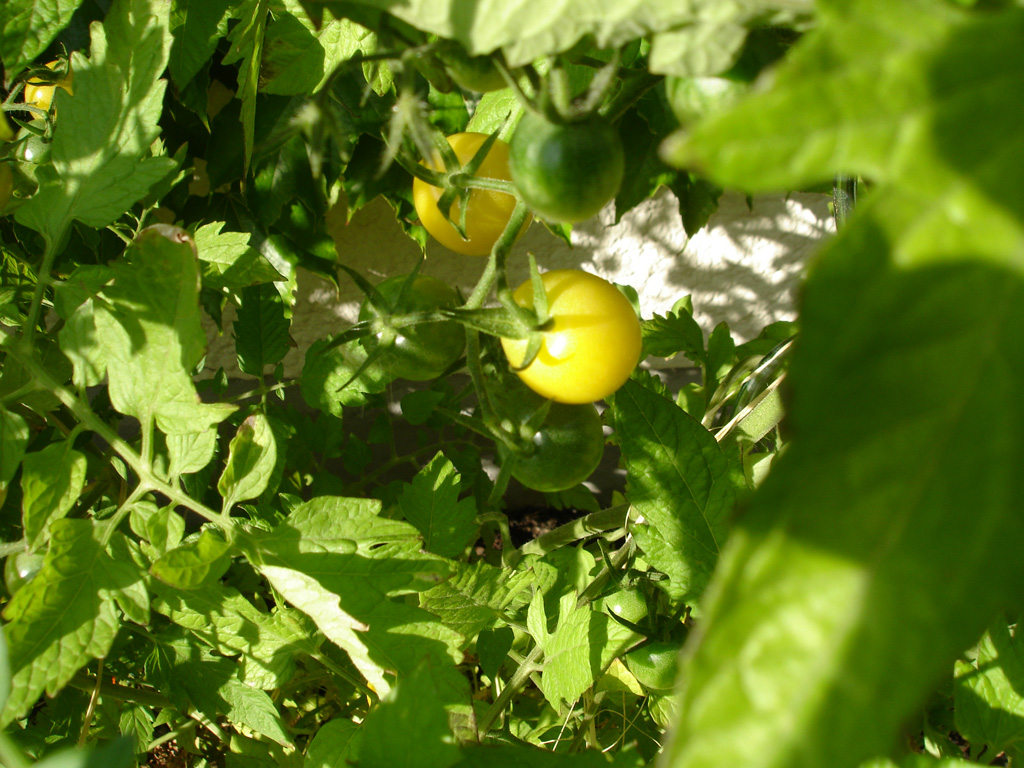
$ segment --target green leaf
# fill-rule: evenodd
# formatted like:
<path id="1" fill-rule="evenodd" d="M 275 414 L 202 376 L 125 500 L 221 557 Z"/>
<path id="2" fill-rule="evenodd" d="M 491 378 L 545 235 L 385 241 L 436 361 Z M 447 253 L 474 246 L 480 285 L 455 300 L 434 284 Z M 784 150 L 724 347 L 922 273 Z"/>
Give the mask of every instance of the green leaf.
<path id="1" fill-rule="evenodd" d="M 0 712 L 5 706 L 11 690 L 11 671 L 9 661 L 8 646 L 4 630 L 0 627 Z"/>
<path id="2" fill-rule="evenodd" d="M 362 735 L 362 729 L 359 725 L 344 717 L 336 717 L 322 725 L 310 741 L 306 751 L 303 768 L 344 768 L 357 763 Z"/>
<path id="3" fill-rule="evenodd" d="M 119 730 L 121 735 L 128 740 L 132 747 L 132 751 L 137 758 L 144 758 L 148 750 L 148 746 L 153 739 L 154 729 L 153 717 L 150 712 L 149 708 L 141 704 L 125 703 L 119 717 Z"/>
<path id="4" fill-rule="evenodd" d="M 1016 603 L 1024 580 L 1013 559 L 1024 543 L 1024 522 L 1014 501 L 1024 490 L 1016 465 L 1024 424 L 1016 397 L 1024 383 L 1024 285 L 1018 275 L 980 260 L 912 268 L 899 265 L 884 230 L 895 218 L 887 200 L 879 196 L 863 207 L 821 257 L 805 289 L 802 334 L 791 367 L 790 443 L 732 533 L 704 616 L 700 643 L 688 654 L 684 674 L 683 713 L 671 758 L 679 768 L 728 763 L 751 765 L 844 765 L 886 750 L 907 718 L 960 651 L 977 638 L 997 610 Z M 741 680 L 757 680 L 759 696 L 751 699 Z"/>
<path id="5" fill-rule="evenodd" d="M 454 563 L 455 575 L 421 594 L 421 606 L 439 617 L 445 625 L 460 633 L 467 644 L 483 630 L 503 625 L 507 617 L 513 615 L 530 601 L 530 587 L 536 583 L 536 577 L 531 570 L 512 572 L 492 566 L 482 560 L 471 564 Z"/>
<path id="6" fill-rule="evenodd" d="M 293 609 L 282 607 L 271 615 L 259 610 L 233 587 L 211 584 L 200 590 L 181 591 L 155 582 L 153 589 L 156 595 L 152 608 L 167 617 L 177 625 L 186 629 L 200 641 L 221 655 L 239 658 L 241 681 L 263 690 L 273 690 L 282 686 L 294 671 L 297 654 L 312 654 L 316 652 L 316 633 L 308 619 Z"/>
<path id="7" fill-rule="evenodd" d="M 172 77 L 179 90 L 184 89 L 214 55 L 218 41 L 227 34 L 228 11 L 231 5 L 230 0 L 173 0 L 169 25 L 173 38 L 168 61 L 168 66 Z"/>
<path id="8" fill-rule="evenodd" d="M 222 63 L 228 65 L 241 62 L 238 77 L 237 95 L 242 101 L 242 115 L 244 158 L 244 175 L 248 175 L 254 144 L 257 88 L 270 7 L 270 0 L 243 0 L 234 7 L 233 17 L 238 21 L 228 37 L 232 44 Z"/>
<path id="9" fill-rule="evenodd" d="M 508 653 L 512 648 L 515 638 L 514 631 L 509 627 L 502 627 L 497 629 L 488 629 L 480 631 L 477 637 L 476 648 L 481 670 L 484 674 L 493 679 L 497 676 L 508 657 Z"/>
<path id="10" fill-rule="evenodd" d="M 50 545 L 41 570 L 14 595 L 4 609 L 12 679 L 12 690 L 0 718 L 4 725 L 23 715 L 44 692 L 52 696 L 64 687 L 78 670 L 90 661 L 107 655 L 119 627 L 119 619 L 113 597 L 142 576 L 129 566 L 110 559 L 100 543 L 101 530 L 89 520 L 61 519 L 50 525 Z"/>
<path id="11" fill-rule="evenodd" d="M 200 262 L 203 285 L 218 290 L 237 291 L 248 286 L 263 283 L 281 281 L 285 278 L 258 249 L 250 244 L 251 234 L 244 232 L 221 232 L 226 223 L 218 221 L 203 225 L 196 230 L 194 240 Z"/>
<path id="12" fill-rule="evenodd" d="M 218 482 L 218 490 L 223 498 L 223 509 L 227 511 L 240 501 L 256 498 L 266 490 L 277 462 L 277 448 L 273 430 L 267 417 L 260 412 L 249 415 L 240 426 L 229 447 L 229 454 L 225 468 Z"/>
<path id="13" fill-rule="evenodd" d="M 29 439 L 28 425 L 20 415 L 7 410 L 0 405 L 0 507 L 7 490 L 8 485 L 13 478 L 23 458 Z"/>
<path id="14" fill-rule="evenodd" d="M 101 228 L 113 222 L 175 168 L 172 158 L 151 156 L 152 145 L 159 132 L 157 121 L 161 115 L 165 82 L 159 79 L 165 68 L 171 39 L 167 29 L 169 4 L 152 0 L 115 0 L 102 23 L 93 25 L 89 60 L 76 52 L 72 57 L 75 96 L 58 88 L 53 101 L 60 115 L 61 130 L 55 132 L 51 150 L 52 166 L 40 166 L 37 175 L 40 189 L 15 212 L 17 221 L 42 233 L 51 247 L 56 249 L 74 218 L 92 227 Z"/>
<path id="15" fill-rule="evenodd" d="M 180 229 L 151 227 L 142 231 L 126 253 L 126 258 L 109 269 L 113 279 L 97 297 L 84 302 L 76 310 L 60 333 L 61 347 L 74 363 L 76 385 L 97 384 L 106 374 L 111 403 L 120 413 L 138 418 L 146 431 L 155 423 L 167 436 L 206 433 L 235 409 L 227 404 L 201 404 L 190 374 L 204 355 L 206 340 L 200 318 L 197 262 L 189 240 Z"/>
<path id="16" fill-rule="evenodd" d="M 40 55 L 68 24 L 72 16 L 81 4 L 81 0 L 6 0 L 0 7 L 0 58 L 3 62 L 8 78 L 18 73 Z"/>
<path id="17" fill-rule="evenodd" d="M 265 93 L 288 95 L 309 95 L 319 91 L 338 66 L 359 53 L 373 53 L 376 48 L 376 34 L 348 19 L 336 19 L 329 16 L 315 26 L 296 0 L 284 0 L 284 12 L 276 12 L 265 38 L 260 90 Z"/>
<path id="18" fill-rule="evenodd" d="M 464 757 L 456 764 L 456 768 L 477 768 L 482 765 L 491 768 L 608 768 L 612 765 L 616 768 L 640 768 L 646 763 L 638 751 L 618 751 L 608 755 L 593 749 L 570 754 L 560 753 L 526 744 L 514 745 L 490 745 L 474 746 L 463 750 Z"/>
<path id="19" fill-rule="evenodd" d="M 955 719 L 957 731 L 972 744 L 979 747 L 986 745 L 988 754 L 994 756 L 1012 746 L 1018 745 L 1024 737 L 1024 697 L 1019 685 L 1024 676 L 1024 644 L 1010 628 L 1004 617 L 999 617 L 991 624 L 969 661 L 957 660 L 955 670 Z"/>
<path id="20" fill-rule="evenodd" d="M 559 614 L 553 633 L 547 634 L 543 595 L 538 591 L 534 595 L 529 608 L 527 625 L 533 638 L 544 649 L 544 664 L 540 687 L 546 699 L 556 710 L 563 711 L 564 705 L 572 706 L 594 681 L 591 662 L 591 640 L 589 635 L 591 610 L 577 605 L 577 595 L 572 592 L 562 595 L 559 604 Z"/>
<path id="21" fill-rule="evenodd" d="M 292 742 L 280 713 L 268 694 L 243 683 L 238 677 L 238 667 L 233 659 L 217 656 L 195 642 L 179 628 L 172 628 L 155 637 L 156 645 L 146 665 L 148 677 L 160 683 L 160 687 L 182 711 L 193 707 L 214 722 L 224 717 L 232 724 L 264 736 L 285 747 Z"/>
<path id="22" fill-rule="evenodd" d="M 428 589 L 447 576 L 447 565 L 440 559 L 422 552 L 419 534 L 409 523 L 379 517 L 380 503 L 374 500 L 321 496 L 299 506 L 270 533 L 250 535 L 242 541 L 250 560 L 284 598 L 309 616 L 330 640 L 346 651 L 361 674 L 383 696 L 392 686 L 384 671 L 410 672 L 424 656 L 461 659 L 459 636 L 422 609 L 397 598 Z"/>
<path id="23" fill-rule="evenodd" d="M 741 471 L 732 465 L 709 432 L 674 403 L 631 380 L 611 397 L 610 413 L 627 472 L 630 503 L 642 519 L 632 526 L 632 532 L 647 561 L 670 578 L 657 583 L 675 600 L 692 601 L 699 597 L 708 581 L 727 533 L 726 516 L 731 512 L 737 489 L 743 481 Z"/>
<path id="24" fill-rule="evenodd" d="M 237 356 L 240 370 L 252 376 L 263 377 L 267 366 L 273 366 L 282 361 L 290 348 L 289 330 L 291 325 L 286 317 L 283 299 L 273 283 L 265 283 L 242 289 L 241 302 L 233 328 Z"/>
<path id="25" fill-rule="evenodd" d="M 86 474 L 86 458 L 66 440 L 48 446 L 40 451 L 28 454 L 24 458 L 21 482 L 23 492 L 22 505 L 23 528 L 29 549 L 36 550 L 46 542 L 48 528 L 52 522 L 67 515 L 78 498 L 84 486 Z"/>
<path id="26" fill-rule="evenodd" d="M 683 353 L 692 362 L 703 364 L 706 359 L 703 331 L 692 315 L 692 311 L 674 311 L 663 316 L 656 314 L 642 323 L 644 349 L 647 354 L 659 357 L 671 357 L 678 353 Z"/>
<path id="27" fill-rule="evenodd" d="M 205 588 L 218 581 L 224 574 L 230 565 L 232 547 L 219 532 L 207 528 L 196 538 L 166 553 L 152 564 L 150 572 L 162 581 L 171 586 L 186 590 Z"/>
<path id="28" fill-rule="evenodd" d="M 475 522 L 477 511 L 475 499 L 471 497 L 459 500 L 461 489 L 460 477 L 455 468 L 442 452 L 438 452 L 428 465 L 417 474 L 398 498 L 398 504 L 403 516 L 422 533 L 425 550 L 441 556 L 456 559 L 479 533 L 479 527 Z"/>
<path id="29" fill-rule="evenodd" d="M 340 418 L 345 406 L 358 406 L 367 404 L 367 394 L 383 392 L 393 378 L 374 363 L 364 367 L 366 354 L 361 345 L 351 343 L 330 347 L 331 337 L 314 342 L 307 351 L 300 381 L 300 387 L 303 398 L 309 406 Z M 359 375 L 354 375 L 363 368 Z"/>
<path id="30" fill-rule="evenodd" d="M 449 659 L 447 663 L 428 657 L 406 676 L 400 678 L 397 684 L 366 717 L 359 747 L 360 762 L 364 765 L 399 766 L 410 768 L 446 768 L 459 760 L 459 750 L 454 741 L 446 708 L 470 703 L 468 682 Z"/>

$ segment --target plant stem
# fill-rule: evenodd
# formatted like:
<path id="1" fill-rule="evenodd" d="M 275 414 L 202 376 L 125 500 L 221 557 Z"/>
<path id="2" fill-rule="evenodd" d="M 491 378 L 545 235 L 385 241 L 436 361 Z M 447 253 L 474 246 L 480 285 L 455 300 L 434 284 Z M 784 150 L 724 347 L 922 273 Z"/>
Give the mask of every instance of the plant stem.
<path id="1" fill-rule="evenodd" d="M 543 653 L 541 646 L 537 644 L 523 661 L 483 717 L 478 728 L 481 737 L 485 736 L 512 698 L 525 685 L 531 674 L 538 670 L 537 663 Z"/>
<path id="2" fill-rule="evenodd" d="M 77 744 L 79 749 L 84 748 L 95 712 L 97 702 L 100 695 L 100 689 L 103 673 L 104 659 L 100 658 L 98 664 L 96 679 L 91 691 L 89 700 L 84 717 Z"/>
<path id="3" fill-rule="evenodd" d="M 521 555 L 537 554 L 544 555 L 561 547 L 594 535 L 616 530 L 624 527 L 628 518 L 629 504 L 624 504 L 589 514 L 558 527 L 524 544 L 520 549 Z"/>

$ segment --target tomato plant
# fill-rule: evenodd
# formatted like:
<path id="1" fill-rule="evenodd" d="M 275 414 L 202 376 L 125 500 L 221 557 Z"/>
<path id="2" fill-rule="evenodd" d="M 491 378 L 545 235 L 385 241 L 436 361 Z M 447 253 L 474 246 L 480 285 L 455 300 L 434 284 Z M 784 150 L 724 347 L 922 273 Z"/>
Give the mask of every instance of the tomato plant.
<path id="1" fill-rule="evenodd" d="M 543 340 L 538 354 L 525 368 L 521 368 L 529 341 L 522 339 L 502 338 L 501 342 L 509 361 L 523 382 L 543 396 L 562 403 L 587 403 L 602 399 L 616 391 L 628 378 L 636 366 L 641 354 L 641 333 L 639 320 L 629 300 L 612 284 L 592 274 L 579 270 L 554 270 L 541 275 L 548 300 L 549 320 L 542 329 Z M 513 297 L 520 306 L 533 308 L 534 299 L 532 283 L 527 280 L 514 292 Z"/>
<path id="2" fill-rule="evenodd" d="M 412 278 L 404 275 L 394 276 L 383 281 L 376 288 L 385 305 L 379 308 L 367 299 L 360 309 L 360 320 L 374 322 L 374 333 L 362 341 L 368 353 L 378 353 L 377 363 L 395 377 L 418 381 L 437 378 L 454 363 L 462 353 L 465 342 L 465 335 L 461 325 L 451 320 L 433 320 L 412 325 L 395 325 L 394 321 L 406 315 L 456 307 L 460 299 L 454 288 L 434 277 L 420 274 Z"/>
<path id="3" fill-rule="evenodd" d="M 59 79 L 53 82 L 49 82 L 38 79 L 30 79 L 26 82 L 23 93 L 24 102 L 43 110 L 48 111 L 52 103 L 53 96 L 56 88 L 60 88 L 73 95 L 73 74 L 68 63 L 67 73 Z M 55 60 L 46 64 L 47 69 L 54 70 L 62 63 Z"/>
<path id="4" fill-rule="evenodd" d="M 441 49 L 438 54 L 452 80 L 463 89 L 478 93 L 485 93 L 507 87 L 506 81 L 489 56 L 470 56 L 461 45 L 450 45 Z"/>
<path id="5" fill-rule="evenodd" d="M 419 219 L 430 235 L 450 250 L 466 255 L 487 255 L 504 230 L 516 205 L 515 197 L 499 191 L 478 189 L 471 190 L 465 205 L 465 238 L 443 215 L 437 204 L 443 190 L 419 178 L 413 180 L 413 200 Z M 510 179 L 508 165 L 508 145 L 497 138 L 477 170 L 477 176 L 506 181 Z M 487 134 L 464 132 L 451 135 L 447 138 L 461 165 L 469 162 L 487 139 Z M 462 210 L 457 201 L 448 213 L 453 221 L 461 222 Z M 438 171 L 443 167 L 439 160 L 431 165 Z"/>
<path id="6" fill-rule="evenodd" d="M 529 110 L 522 117 L 511 138 L 509 154 L 509 172 L 524 200 L 537 215 L 549 221 L 571 223 L 581 221 L 594 215 L 618 193 L 623 178 L 625 165 L 623 143 L 614 127 L 598 117 L 576 122 L 557 123 Z"/>

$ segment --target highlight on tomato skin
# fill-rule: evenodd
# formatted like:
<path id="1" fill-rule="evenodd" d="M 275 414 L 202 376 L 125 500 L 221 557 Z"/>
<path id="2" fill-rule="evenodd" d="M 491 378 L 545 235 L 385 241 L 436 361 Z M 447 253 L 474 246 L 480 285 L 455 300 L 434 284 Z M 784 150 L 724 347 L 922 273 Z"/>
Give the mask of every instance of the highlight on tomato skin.
<path id="1" fill-rule="evenodd" d="M 466 238 L 445 218 L 437 204 L 444 190 L 415 177 L 412 190 L 414 207 L 423 226 L 432 237 L 450 250 L 464 255 L 481 256 L 489 254 L 508 223 L 517 204 L 515 196 L 492 190 L 472 189 L 468 197 L 465 221 Z M 508 168 L 508 144 L 496 138 L 477 171 L 477 176 L 505 181 L 511 180 Z M 450 135 L 447 139 L 461 164 L 468 163 L 488 138 L 488 134 L 466 132 Z M 460 203 L 456 201 L 449 212 L 453 221 L 461 221 Z M 443 170 L 443 164 L 438 157 L 430 166 L 436 170 Z M 529 226 L 528 220 L 516 237 L 521 236 Z"/>
<path id="2" fill-rule="evenodd" d="M 521 369 L 529 342 L 525 339 L 502 338 L 501 343 L 510 364 L 522 381 L 537 393 L 556 402 L 575 404 L 595 402 L 612 394 L 624 384 L 640 360 L 642 341 L 640 321 L 628 299 L 610 282 L 583 270 L 562 269 L 540 275 L 547 295 L 550 323 L 544 331 L 540 351 L 529 365 Z M 533 308 L 533 288 L 529 280 L 514 291 L 514 300 L 521 306 Z"/>

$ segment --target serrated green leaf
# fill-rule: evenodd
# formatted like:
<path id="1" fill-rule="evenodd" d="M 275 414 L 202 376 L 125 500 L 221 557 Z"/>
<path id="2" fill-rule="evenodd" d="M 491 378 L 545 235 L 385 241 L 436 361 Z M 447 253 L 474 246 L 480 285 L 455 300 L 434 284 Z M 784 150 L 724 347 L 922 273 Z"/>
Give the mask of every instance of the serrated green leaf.
<path id="1" fill-rule="evenodd" d="M 249 685 L 265 690 L 273 690 L 283 685 L 294 671 L 296 657 L 300 654 L 311 654 L 316 652 L 316 634 L 308 619 L 292 609 L 282 608 L 272 614 L 263 613 L 232 587 L 212 583 L 201 590 L 182 591 L 157 583 L 152 586 L 157 596 L 152 607 L 179 626 L 189 630 L 195 637 L 222 655 L 240 657 L 241 667 L 240 678 Z"/>
<path id="2" fill-rule="evenodd" d="M 50 526 L 50 545 L 41 571 L 14 595 L 3 611 L 12 673 L 12 689 L 0 719 L 4 726 L 25 713 L 43 692 L 52 695 L 63 688 L 77 671 L 89 661 L 106 656 L 120 625 L 113 595 L 139 577 L 106 555 L 99 540 L 101 532 L 90 520 L 60 519 Z"/>
<path id="3" fill-rule="evenodd" d="M 237 21 L 229 36 L 232 46 L 223 60 L 223 64 L 234 64 L 240 62 L 237 93 L 242 102 L 242 115 L 244 159 L 244 175 L 248 174 L 254 143 L 256 104 L 259 74 L 270 7 L 270 0 L 243 0 L 234 7 L 233 16 Z"/>
<path id="4" fill-rule="evenodd" d="M 184 89 L 212 57 L 219 40 L 227 34 L 228 11 L 231 5 L 230 0 L 173 0 L 169 24 L 173 39 L 168 60 L 168 67 L 178 89 Z"/>
<path id="5" fill-rule="evenodd" d="M 200 403 L 190 374 L 205 351 L 206 339 L 200 320 L 197 262 L 189 241 L 153 227 L 143 230 L 126 253 L 126 259 L 115 263 L 110 271 L 112 280 L 97 297 L 80 305 L 60 333 L 61 346 L 74 363 L 76 384 L 96 384 L 106 373 L 111 404 L 121 413 L 137 417 L 147 430 L 155 423 L 166 435 L 206 433 L 235 409 L 232 405 Z"/>
<path id="6" fill-rule="evenodd" d="M 365 718 L 359 748 L 360 762 L 365 765 L 402 766 L 409 768 L 446 768 L 459 760 L 459 750 L 454 741 L 446 708 L 469 703 L 469 684 L 450 660 L 446 662 L 428 657 L 407 675 L 399 679 L 397 684 Z"/>
<path id="7" fill-rule="evenodd" d="M 267 367 L 275 365 L 281 361 L 290 349 L 289 329 L 290 325 L 285 313 L 285 306 L 280 294 L 271 282 L 244 288 L 241 293 L 241 302 L 233 328 L 237 358 L 240 370 L 252 376 L 263 377 Z"/>
<path id="8" fill-rule="evenodd" d="M 317 26 L 312 23 L 297 0 L 284 0 L 284 12 L 277 13 L 268 28 L 265 38 L 260 90 L 265 93 L 288 95 L 316 93 L 340 64 L 361 52 L 371 53 L 376 49 L 375 34 L 348 19 L 334 19 L 329 14 Z"/>
<path id="9" fill-rule="evenodd" d="M 547 633 L 543 596 L 540 592 L 535 592 L 528 614 L 528 626 L 534 639 L 544 649 L 544 664 L 540 687 L 547 701 L 557 710 L 562 711 L 565 706 L 572 706 L 594 681 L 591 660 L 592 648 L 589 635 L 591 609 L 577 605 L 577 595 L 573 592 L 561 596 L 559 603 L 559 613 L 553 632 Z"/>
<path id="10" fill-rule="evenodd" d="M 998 617 L 990 626 L 969 661 L 957 660 L 955 669 L 954 708 L 957 731 L 973 745 L 985 745 L 993 756 L 1024 740 L 1024 697 L 1019 685 L 1024 676 L 1024 644 L 1008 626 L 1005 617 Z"/>
<path id="11" fill-rule="evenodd" d="M 0 506 L 8 487 L 22 461 L 29 439 L 29 432 L 27 424 L 23 417 L 0 406 Z"/>
<path id="12" fill-rule="evenodd" d="M 383 391 L 394 378 L 373 363 L 364 368 L 357 378 L 352 378 L 363 366 L 366 360 L 366 353 L 360 344 L 345 344 L 328 349 L 331 342 L 331 337 L 314 342 L 307 351 L 300 382 L 303 399 L 312 407 L 340 418 L 345 406 L 366 405 L 367 395 Z"/>
<path id="13" fill-rule="evenodd" d="M 173 628 L 155 637 L 156 645 L 146 665 L 147 673 L 160 684 L 174 703 L 183 710 L 193 707 L 212 720 L 226 719 L 231 723 L 267 737 L 277 743 L 286 746 L 292 742 L 280 713 L 267 693 L 243 683 L 238 677 L 237 663 L 232 659 L 214 655 L 207 649 L 197 644 L 179 628 Z"/>
<path id="14" fill-rule="evenodd" d="M 111 223 L 176 168 L 172 158 L 151 156 L 153 142 L 158 135 L 165 81 L 159 79 L 165 68 L 171 39 L 167 29 L 169 4 L 145 0 L 116 0 L 102 23 L 91 26 L 90 59 L 76 53 L 72 55 L 75 97 L 58 88 L 53 101 L 60 114 L 61 130 L 55 132 L 51 152 L 52 164 L 38 167 L 39 190 L 14 213 L 19 222 L 42 233 L 52 247 L 57 247 L 74 218 L 97 229 Z"/>
<path id="15" fill-rule="evenodd" d="M 530 601 L 530 587 L 536 584 L 537 579 L 531 570 L 512 572 L 492 566 L 481 560 L 472 564 L 453 563 L 455 575 L 421 594 L 420 605 L 439 617 L 445 625 L 460 633 L 467 643 L 485 629 L 501 626 L 508 616 L 513 615 Z"/>
<path id="16" fill-rule="evenodd" d="M 475 499 L 471 497 L 460 500 L 461 483 L 459 474 L 443 453 L 438 452 L 428 465 L 418 473 L 399 496 L 398 504 L 403 516 L 422 533 L 425 550 L 443 557 L 456 559 L 479 533 L 479 527 L 475 522 L 477 511 Z"/>
<path id="17" fill-rule="evenodd" d="M 218 483 L 218 490 L 223 498 L 223 510 L 230 510 L 237 502 L 256 498 L 266 489 L 277 462 L 277 450 L 275 437 L 268 418 L 258 412 L 247 417 L 230 443 L 227 463 Z"/>
<path id="18" fill-rule="evenodd" d="M 153 717 L 148 707 L 139 704 L 125 703 L 121 711 L 118 723 L 120 734 L 130 742 L 133 754 L 138 758 L 146 755 L 150 743 L 153 739 L 154 729 Z"/>
<path id="19" fill-rule="evenodd" d="M 191 590 L 204 588 L 220 579 L 230 565 L 232 546 L 218 533 L 210 529 L 204 529 L 198 538 L 187 542 L 166 553 L 153 563 L 150 569 L 151 574 L 169 585 L 184 590 Z"/>
<path id="20" fill-rule="evenodd" d="M 694 319 L 691 312 L 680 311 L 669 313 L 663 316 L 656 314 L 642 323 L 644 350 L 650 355 L 661 357 L 671 357 L 678 353 L 683 353 L 692 362 L 700 364 L 705 362 L 706 356 L 703 332 L 699 325 Z"/>
<path id="21" fill-rule="evenodd" d="M 46 49 L 54 38 L 67 26 L 73 14 L 81 4 L 81 0 L 6 0 L 0 7 L 0 58 L 4 63 L 8 77 L 18 73 Z"/>
<path id="22" fill-rule="evenodd" d="M 22 503 L 23 528 L 29 549 L 36 550 L 47 541 L 47 530 L 51 523 L 67 515 L 78 498 L 84 486 L 86 474 L 86 458 L 66 440 L 48 446 L 40 451 L 27 454 L 24 459 L 21 483 L 23 492 Z"/>
<path id="23" fill-rule="evenodd" d="M 362 731 L 359 725 L 344 717 L 337 717 L 323 724 L 309 743 L 306 752 L 303 768 L 346 768 L 358 760 Z"/>
<path id="24" fill-rule="evenodd" d="M 196 230 L 194 240 L 200 261 L 203 285 L 214 289 L 237 291 L 254 284 L 282 281 L 284 277 L 258 249 L 250 244 L 251 234 L 244 232 L 221 232 L 226 223 L 218 221 L 203 225 Z"/>
<path id="25" fill-rule="evenodd" d="M 422 552 L 419 534 L 409 523 L 379 517 L 379 501 L 321 496 L 297 507 L 286 520 L 269 533 L 243 539 L 250 560 L 285 599 L 311 617 L 328 638 L 344 649 L 370 684 L 383 695 L 392 685 L 384 675 L 385 670 L 409 672 L 425 656 L 459 658 L 460 637 L 421 608 L 392 598 L 426 590 L 447 576 L 447 567 L 442 560 Z"/>
<path id="26" fill-rule="evenodd" d="M 621 449 L 630 487 L 630 502 L 642 519 L 632 526 L 632 533 L 648 562 L 670 578 L 658 583 L 674 600 L 692 601 L 700 596 L 710 577 L 727 534 L 726 517 L 731 511 L 742 476 L 731 464 L 709 432 L 673 402 L 632 381 L 628 381 L 611 399 L 610 414 Z"/>
<path id="27" fill-rule="evenodd" d="M 207 467 L 215 454 L 217 445 L 217 432 L 213 429 L 205 431 L 166 435 L 166 442 L 168 457 L 168 474 L 172 477 L 178 477 L 184 474 L 196 473 Z"/>
<path id="28" fill-rule="evenodd" d="M 1024 579 L 1013 558 L 1024 544 L 1024 523 L 1014 500 L 1024 491 L 1016 466 L 1024 425 L 1016 394 L 1024 384 L 1024 286 L 1018 274 L 979 260 L 912 268 L 899 264 L 885 228 L 902 222 L 881 196 L 864 205 L 822 256 L 805 287 L 802 332 L 791 370 L 790 428 L 795 436 L 731 534 L 702 624 L 701 640 L 684 663 L 683 713 L 671 759 L 681 768 L 731 763 L 754 766 L 848 764 L 886 750 L 905 721 L 957 655 L 980 634 L 996 611 L 1016 604 Z M 757 680 L 759 696 L 751 699 L 742 681 Z M 706 713 L 725 713 L 711 723 Z M 851 323 L 850 306 L 861 320 Z"/>

